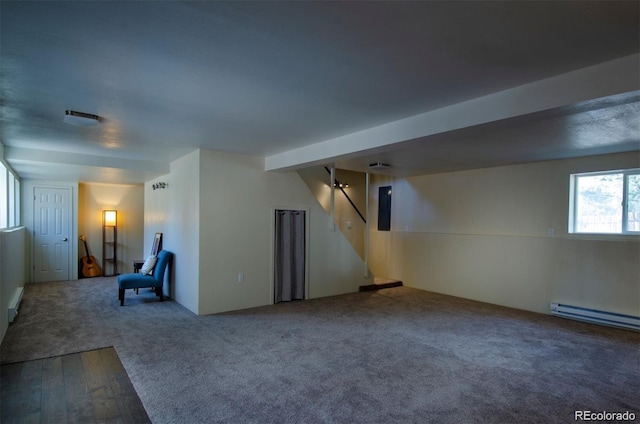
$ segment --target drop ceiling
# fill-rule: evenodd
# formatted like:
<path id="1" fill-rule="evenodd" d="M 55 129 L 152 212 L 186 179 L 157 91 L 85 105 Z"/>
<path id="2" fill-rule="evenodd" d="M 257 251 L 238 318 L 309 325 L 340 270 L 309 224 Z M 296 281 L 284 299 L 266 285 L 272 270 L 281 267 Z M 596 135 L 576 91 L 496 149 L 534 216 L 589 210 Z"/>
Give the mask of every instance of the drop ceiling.
<path id="1" fill-rule="evenodd" d="M 369 162 L 391 162 L 394 175 L 412 175 L 540 160 L 639 150 L 640 78 L 635 67 L 630 71 L 637 79 L 588 99 L 513 114 L 460 127 L 452 126 L 409 138 L 393 137 L 375 143 L 343 144 L 349 149 L 323 149 L 323 145 L 412 117 L 437 112 L 476 99 L 623 58 L 634 64 L 640 51 L 640 2 L 210 2 L 0 2 L 0 140 L 5 146 L 6 159 L 22 178 L 125 183 L 140 183 L 168 172 L 170 161 L 199 148 L 276 158 L 287 154 L 301 159 L 288 163 L 286 169 L 333 162 L 346 169 L 363 170 Z M 64 112 L 69 109 L 102 116 L 101 124 L 93 127 L 76 127 L 63 123 Z M 326 152 L 310 161 L 304 153 L 315 149 Z"/>

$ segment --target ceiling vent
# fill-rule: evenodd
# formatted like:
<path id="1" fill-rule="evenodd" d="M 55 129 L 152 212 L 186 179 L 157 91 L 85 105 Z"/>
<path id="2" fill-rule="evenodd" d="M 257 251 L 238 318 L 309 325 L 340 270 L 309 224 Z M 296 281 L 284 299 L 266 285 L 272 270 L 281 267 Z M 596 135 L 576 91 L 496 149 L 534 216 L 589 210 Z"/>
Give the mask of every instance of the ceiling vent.
<path id="1" fill-rule="evenodd" d="M 384 170 L 389 168 L 390 166 L 390 165 L 385 163 L 379 162 L 374 162 L 376 163 L 371 163 L 369 164 L 369 168 L 373 170 Z"/>
<path id="2" fill-rule="evenodd" d="M 97 115 L 80 112 L 69 110 L 65 110 L 64 122 L 76 126 L 92 126 L 98 124 L 101 118 Z"/>

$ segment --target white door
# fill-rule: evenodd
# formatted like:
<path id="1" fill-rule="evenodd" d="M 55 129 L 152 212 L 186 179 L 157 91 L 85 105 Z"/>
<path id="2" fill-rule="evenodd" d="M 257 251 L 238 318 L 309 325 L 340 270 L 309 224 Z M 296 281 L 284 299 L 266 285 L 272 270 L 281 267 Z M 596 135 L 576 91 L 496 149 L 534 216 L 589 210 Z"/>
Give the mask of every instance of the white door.
<path id="1" fill-rule="evenodd" d="M 70 280 L 71 234 L 71 197 L 69 188 L 54 188 L 34 187 L 34 208 L 33 221 L 34 235 L 33 248 L 34 282 Z"/>

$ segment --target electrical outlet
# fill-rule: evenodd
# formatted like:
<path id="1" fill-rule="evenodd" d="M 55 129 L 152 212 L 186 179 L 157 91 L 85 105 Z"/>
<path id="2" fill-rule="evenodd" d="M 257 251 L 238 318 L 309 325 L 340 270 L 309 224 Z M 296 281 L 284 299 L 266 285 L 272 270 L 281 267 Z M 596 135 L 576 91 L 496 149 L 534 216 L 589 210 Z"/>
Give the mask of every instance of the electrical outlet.
<path id="1" fill-rule="evenodd" d="M 240 282 L 244 282 L 244 275 L 243 273 L 239 273 L 237 277 L 237 281 Z"/>

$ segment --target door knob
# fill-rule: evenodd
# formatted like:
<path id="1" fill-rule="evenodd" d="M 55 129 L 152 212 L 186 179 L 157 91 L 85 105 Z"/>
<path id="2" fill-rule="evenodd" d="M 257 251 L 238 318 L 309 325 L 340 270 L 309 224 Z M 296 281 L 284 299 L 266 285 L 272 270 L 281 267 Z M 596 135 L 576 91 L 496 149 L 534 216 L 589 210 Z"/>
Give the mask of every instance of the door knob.
<path id="1" fill-rule="evenodd" d="M 68 238 L 65 237 L 62 241 L 66 242 L 67 240 L 68 242 Z"/>

